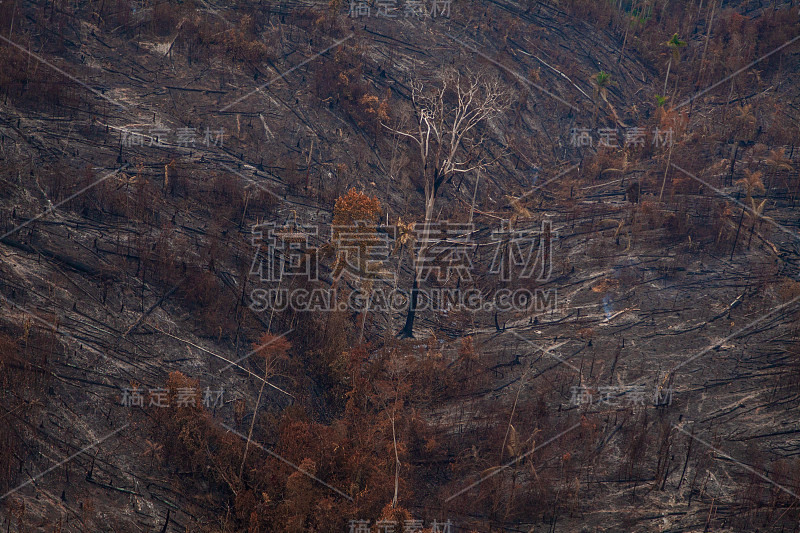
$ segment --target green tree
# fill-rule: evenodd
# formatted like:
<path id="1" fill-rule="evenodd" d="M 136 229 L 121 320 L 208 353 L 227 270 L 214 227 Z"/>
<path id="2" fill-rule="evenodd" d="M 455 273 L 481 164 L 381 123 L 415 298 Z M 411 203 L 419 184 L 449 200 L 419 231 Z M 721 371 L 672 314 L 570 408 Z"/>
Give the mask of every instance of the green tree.
<path id="1" fill-rule="evenodd" d="M 607 97 L 608 87 L 614 84 L 610 76 L 612 75 L 602 70 L 592 76 L 592 80 L 595 90 L 595 107 L 593 120 L 593 124 L 596 124 L 596 121 L 599 104 L 598 97 L 600 97 L 607 102 Z"/>
<path id="2" fill-rule="evenodd" d="M 686 42 L 681 40 L 676 32 L 665 44 L 670 50 L 670 56 L 666 73 L 663 93 L 667 95 L 667 84 L 670 71 L 673 60 L 677 63 L 680 58 L 680 48 L 686 46 Z"/>

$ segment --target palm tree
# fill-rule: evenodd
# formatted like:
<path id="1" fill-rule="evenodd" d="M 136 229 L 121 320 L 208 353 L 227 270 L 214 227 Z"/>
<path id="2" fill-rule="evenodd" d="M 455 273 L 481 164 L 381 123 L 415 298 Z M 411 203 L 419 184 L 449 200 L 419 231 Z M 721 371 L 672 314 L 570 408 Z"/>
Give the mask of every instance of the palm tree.
<path id="1" fill-rule="evenodd" d="M 790 171 L 794 169 L 789 158 L 785 154 L 784 147 L 780 147 L 770 151 L 769 154 L 765 160 L 765 163 L 771 168 L 769 186 L 768 184 L 767 191 L 771 190 L 775 178 L 780 171 Z"/>
<path id="2" fill-rule="evenodd" d="M 766 199 L 757 206 L 752 194 L 756 191 L 764 192 L 765 188 L 762 179 L 763 173 L 759 171 L 753 172 L 745 169 L 745 177 L 736 181 L 736 184 L 742 186 L 745 190 L 746 196 L 746 200 L 745 204 L 750 204 L 753 214 L 753 223 L 751 226 L 751 239 L 756 219 L 761 216 L 766 202 Z M 731 260 L 733 257 L 734 251 L 736 247 L 746 208 L 747 206 L 743 207 L 731 252 Z"/>
<path id="3" fill-rule="evenodd" d="M 686 46 L 686 42 L 681 40 L 675 32 L 672 37 L 665 43 L 670 49 L 671 53 L 666 74 L 663 93 L 666 95 L 667 91 L 667 84 L 672 62 L 678 62 L 680 58 L 680 53 L 679 49 L 684 46 Z"/>
<path id="4" fill-rule="evenodd" d="M 631 7 L 630 16 L 623 17 L 627 21 L 622 47 L 616 63 L 620 63 L 624 57 L 624 54 L 628 38 L 629 32 L 634 27 L 644 25 L 650 17 L 652 13 L 652 6 L 648 1 L 642 0 L 637 9 L 636 0 L 634 0 Z"/>
<path id="5" fill-rule="evenodd" d="M 602 70 L 592 76 L 592 81 L 595 88 L 595 108 L 593 120 L 593 124 L 596 124 L 596 119 L 599 105 L 597 99 L 598 96 L 602 97 L 605 101 L 609 85 L 610 86 L 614 83 L 611 79 L 611 75 Z"/>
<path id="6" fill-rule="evenodd" d="M 749 104 L 739 107 L 739 114 L 734 120 L 733 139 L 734 143 L 729 176 L 729 182 L 732 183 L 735 171 L 735 166 L 739 149 L 744 146 L 744 141 L 751 140 L 755 134 L 756 120 L 752 110 L 752 105 Z"/>
<path id="7" fill-rule="evenodd" d="M 764 174 L 760 171 L 752 172 L 748 170 L 745 170 L 745 177 L 736 181 L 736 184 L 744 187 L 746 195 L 746 203 L 750 204 L 751 207 L 754 212 L 758 211 L 754 198 L 752 196 L 753 192 L 765 192 L 765 187 L 762 178 Z"/>

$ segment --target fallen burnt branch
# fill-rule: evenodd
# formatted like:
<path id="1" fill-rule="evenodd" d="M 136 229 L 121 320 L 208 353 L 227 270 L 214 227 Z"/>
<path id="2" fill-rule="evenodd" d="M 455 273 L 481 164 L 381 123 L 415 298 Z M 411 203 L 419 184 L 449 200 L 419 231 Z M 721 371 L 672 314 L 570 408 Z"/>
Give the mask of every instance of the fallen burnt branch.
<path id="1" fill-rule="evenodd" d="M 100 275 L 100 270 L 92 266 L 82 262 L 70 256 L 45 248 L 36 248 L 30 245 L 9 237 L 4 237 L 0 242 L 4 244 L 31 254 L 36 254 L 57 261 L 74 270 L 92 276 Z"/>

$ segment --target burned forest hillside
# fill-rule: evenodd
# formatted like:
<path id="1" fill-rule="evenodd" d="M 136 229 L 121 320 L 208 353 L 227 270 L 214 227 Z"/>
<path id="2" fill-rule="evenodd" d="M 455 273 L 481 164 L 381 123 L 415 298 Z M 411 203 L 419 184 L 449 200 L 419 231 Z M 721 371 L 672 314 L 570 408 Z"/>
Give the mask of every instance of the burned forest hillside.
<path id="1" fill-rule="evenodd" d="M 228 0 L 0 0 L 0 529 L 7 532 L 318 533 L 661 532 L 800 532 L 800 6 L 796 0 Z"/>

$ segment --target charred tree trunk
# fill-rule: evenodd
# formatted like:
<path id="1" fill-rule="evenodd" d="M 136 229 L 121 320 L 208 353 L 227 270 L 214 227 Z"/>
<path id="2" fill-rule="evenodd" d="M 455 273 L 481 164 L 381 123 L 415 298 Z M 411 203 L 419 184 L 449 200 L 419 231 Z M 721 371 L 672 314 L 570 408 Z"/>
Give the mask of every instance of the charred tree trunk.
<path id="1" fill-rule="evenodd" d="M 413 327 L 415 319 L 418 296 L 418 280 L 416 274 L 414 277 L 407 315 L 405 324 L 402 330 L 398 333 L 398 337 L 403 338 L 414 338 L 413 331 Z"/>

